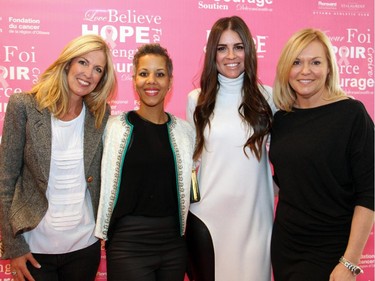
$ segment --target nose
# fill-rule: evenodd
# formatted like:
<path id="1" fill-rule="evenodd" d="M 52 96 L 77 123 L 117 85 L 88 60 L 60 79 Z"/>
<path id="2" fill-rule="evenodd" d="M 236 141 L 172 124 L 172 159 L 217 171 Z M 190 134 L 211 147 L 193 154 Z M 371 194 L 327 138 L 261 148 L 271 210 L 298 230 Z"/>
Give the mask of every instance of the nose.
<path id="1" fill-rule="evenodd" d="M 156 74 L 150 73 L 147 79 L 147 84 L 154 84 L 156 82 L 155 75 Z"/>
<path id="2" fill-rule="evenodd" d="M 90 67 L 88 67 L 84 69 L 84 73 L 87 78 L 91 78 L 93 74 L 94 69 Z"/>
<path id="3" fill-rule="evenodd" d="M 310 64 L 308 63 L 304 63 L 302 66 L 302 71 L 300 71 L 304 74 L 306 74 L 310 73 L 311 68 L 310 70 Z"/>
<path id="4" fill-rule="evenodd" d="M 236 58 L 236 54 L 234 50 L 230 48 L 228 48 L 227 58 L 232 59 Z"/>

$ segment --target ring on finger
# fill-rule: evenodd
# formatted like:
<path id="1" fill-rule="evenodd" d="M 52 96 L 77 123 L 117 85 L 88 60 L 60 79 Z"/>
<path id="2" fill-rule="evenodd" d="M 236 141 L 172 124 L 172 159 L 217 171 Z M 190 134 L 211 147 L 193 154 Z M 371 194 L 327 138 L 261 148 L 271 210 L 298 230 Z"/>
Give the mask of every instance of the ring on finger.
<path id="1" fill-rule="evenodd" d="M 11 273 L 14 277 L 17 273 L 16 271 L 12 271 Z"/>

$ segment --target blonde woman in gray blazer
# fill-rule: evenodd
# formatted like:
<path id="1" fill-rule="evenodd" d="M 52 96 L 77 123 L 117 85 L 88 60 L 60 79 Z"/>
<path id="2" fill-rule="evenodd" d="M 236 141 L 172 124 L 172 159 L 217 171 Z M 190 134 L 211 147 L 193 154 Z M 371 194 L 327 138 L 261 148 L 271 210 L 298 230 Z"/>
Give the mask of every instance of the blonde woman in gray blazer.
<path id="1" fill-rule="evenodd" d="M 73 281 L 94 280 L 100 260 L 100 243 L 94 235 L 95 221 L 100 192 L 100 167 L 102 151 L 102 134 L 109 115 L 108 99 L 116 89 L 116 78 L 110 51 L 106 43 L 99 35 L 85 35 L 72 40 L 64 49 L 58 58 L 41 76 L 39 81 L 29 92 L 15 94 L 10 97 L 4 123 L 2 141 L 0 148 L 0 201 L 1 234 L 3 249 L 1 259 L 10 259 L 11 270 L 14 280 L 68 280 Z"/>

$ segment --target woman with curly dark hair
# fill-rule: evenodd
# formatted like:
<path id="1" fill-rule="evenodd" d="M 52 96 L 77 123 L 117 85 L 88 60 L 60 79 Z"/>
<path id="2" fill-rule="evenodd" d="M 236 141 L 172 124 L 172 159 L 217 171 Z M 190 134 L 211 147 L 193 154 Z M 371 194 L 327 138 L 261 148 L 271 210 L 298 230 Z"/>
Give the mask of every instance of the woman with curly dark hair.
<path id="1" fill-rule="evenodd" d="M 183 281 L 187 264 L 187 251 L 184 237 L 189 206 L 190 187 L 195 139 L 195 129 L 187 122 L 165 111 L 165 99 L 170 93 L 173 83 L 173 63 L 168 51 L 159 44 L 146 44 L 138 48 L 133 60 L 133 85 L 141 103 L 139 109 L 126 112 L 110 118 L 105 130 L 100 201 L 96 231 L 96 235 L 106 241 L 107 281 Z"/>

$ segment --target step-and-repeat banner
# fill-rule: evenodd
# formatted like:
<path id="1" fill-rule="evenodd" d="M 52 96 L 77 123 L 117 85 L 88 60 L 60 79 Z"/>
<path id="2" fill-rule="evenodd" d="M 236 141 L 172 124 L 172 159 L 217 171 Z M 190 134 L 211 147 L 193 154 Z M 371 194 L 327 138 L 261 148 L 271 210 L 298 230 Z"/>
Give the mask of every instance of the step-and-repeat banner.
<path id="1" fill-rule="evenodd" d="M 57 57 L 67 42 L 80 35 L 90 33 L 99 34 L 107 41 L 111 48 L 119 83 L 119 90 L 115 99 L 111 101 L 112 115 L 137 108 L 138 102 L 133 90 L 131 81 L 133 56 L 138 47 L 145 43 L 160 43 L 167 48 L 174 62 L 174 86 L 167 99 L 166 110 L 184 119 L 187 95 L 192 89 L 198 86 L 206 42 L 212 24 L 220 17 L 235 15 L 241 16 L 250 27 L 256 44 L 259 61 L 259 76 L 263 83 L 272 86 L 274 79 L 275 67 L 282 48 L 288 38 L 297 30 L 307 27 L 319 28 L 326 32 L 334 46 L 339 66 L 342 86 L 350 95 L 364 103 L 372 118 L 374 118 L 374 0 L 313 0 L 309 1 L 293 0 L 102 0 L 0 0 L 0 139 L 8 99 L 14 93 L 29 90 L 41 74 Z M 374 236 L 372 232 L 362 258 L 361 265 L 366 272 L 356 279 L 362 281 L 374 281 Z M 0 261 L 0 281 L 13 281 L 8 261 Z M 105 262 L 105 255 L 103 250 L 103 261 L 98 272 L 97 281 L 106 281 Z"/>

